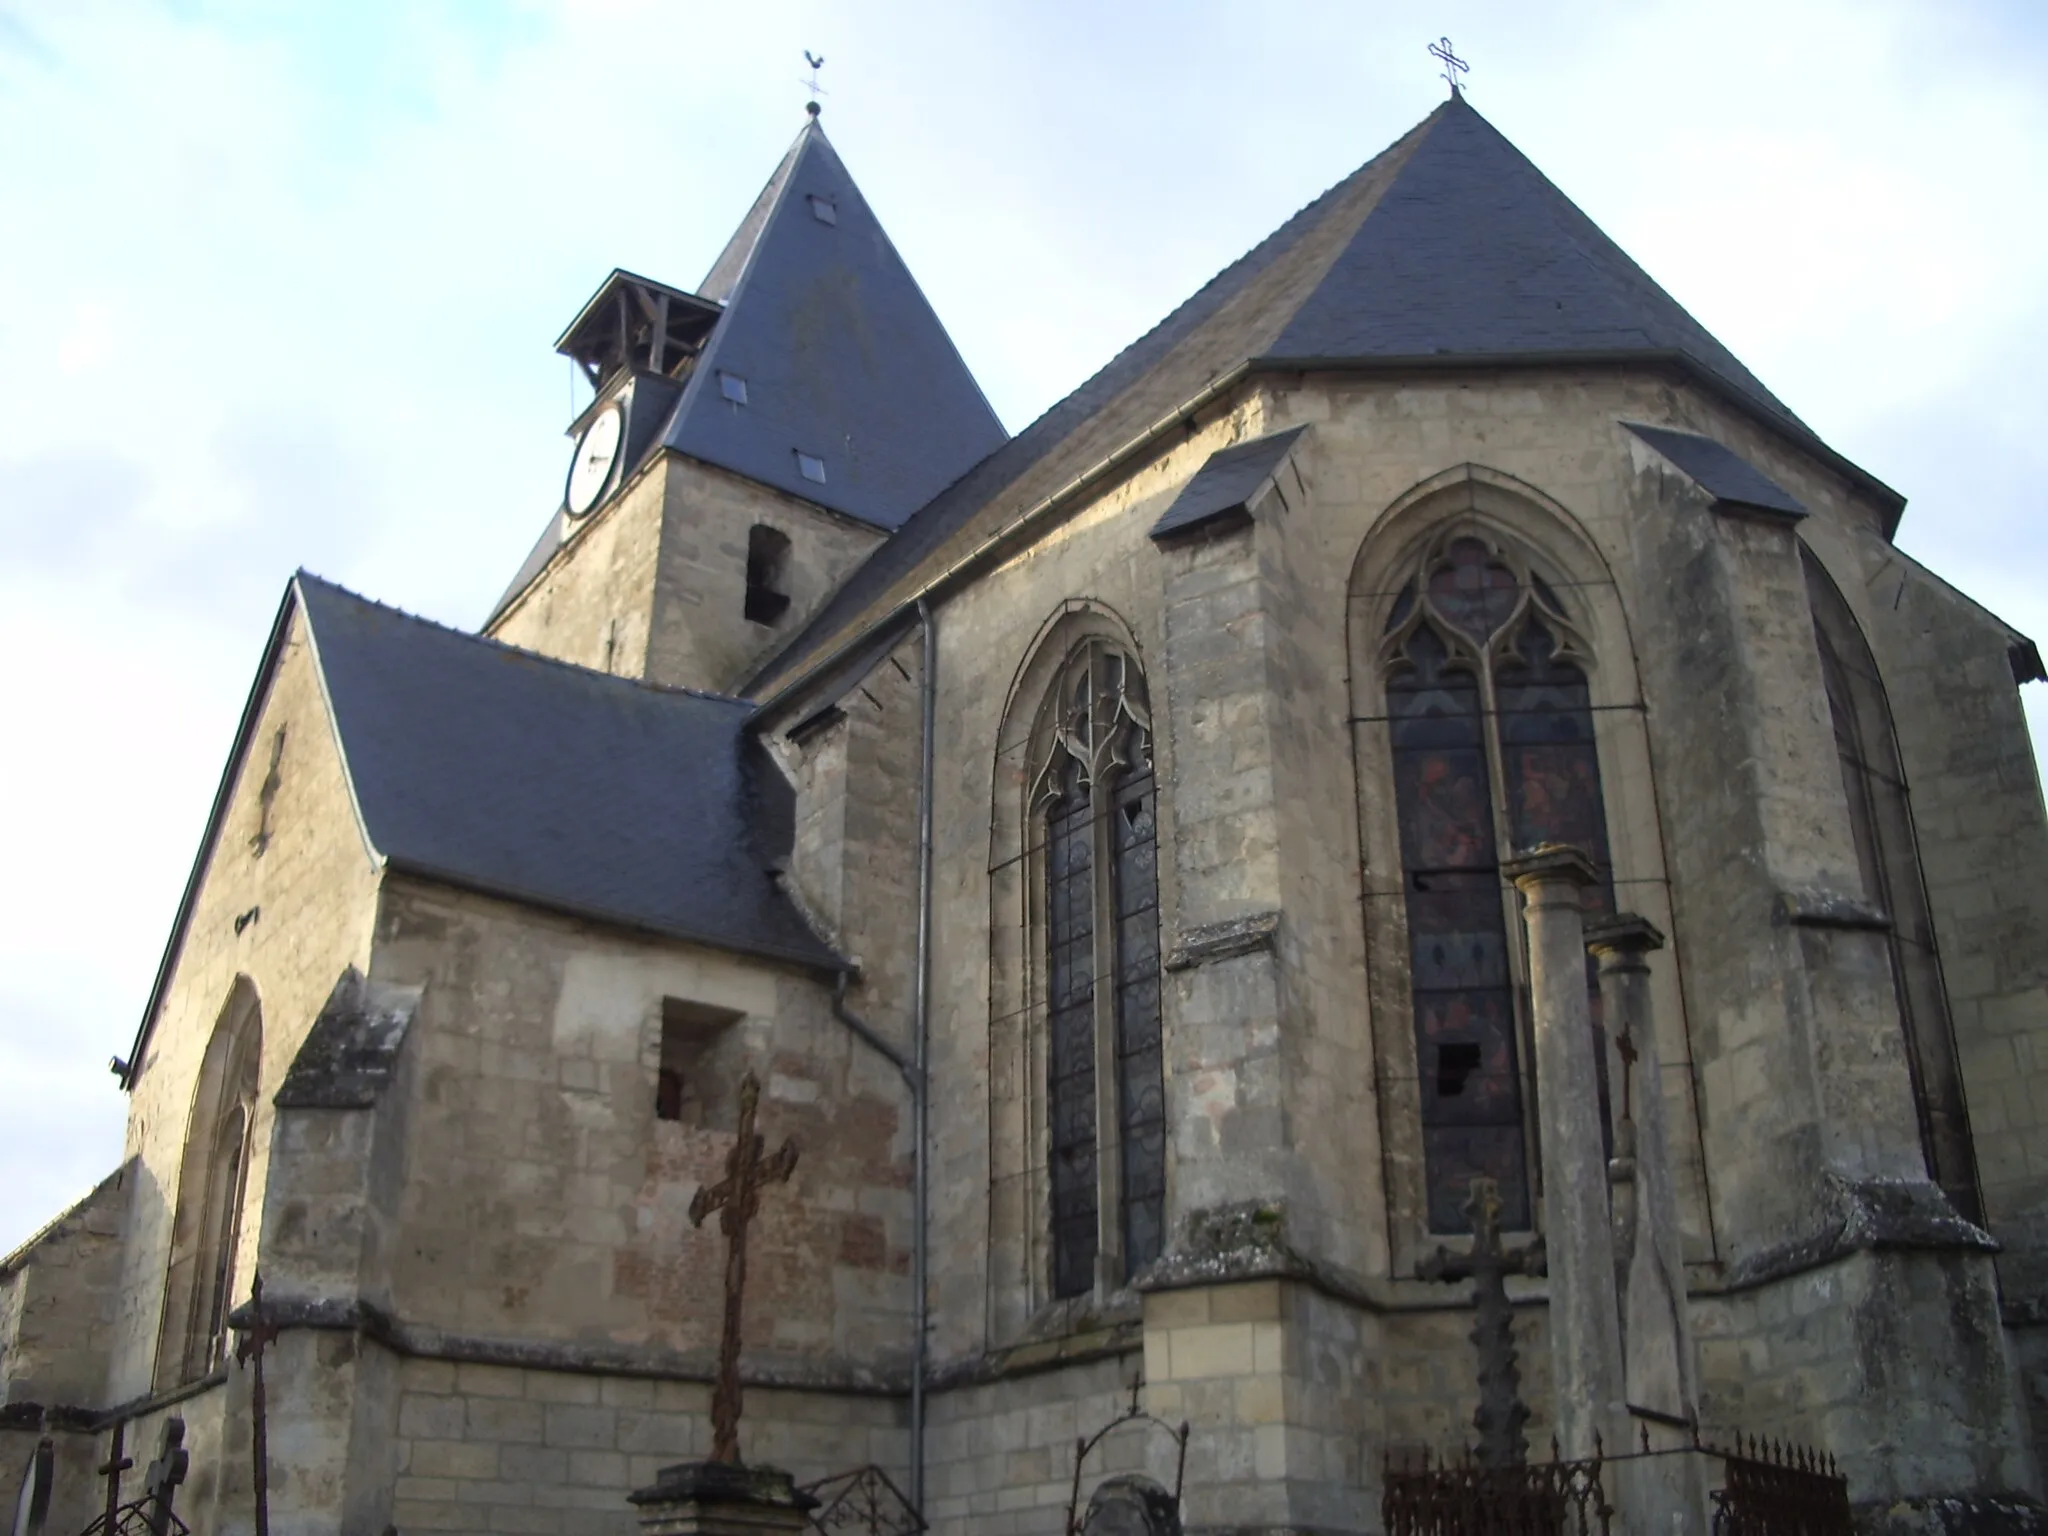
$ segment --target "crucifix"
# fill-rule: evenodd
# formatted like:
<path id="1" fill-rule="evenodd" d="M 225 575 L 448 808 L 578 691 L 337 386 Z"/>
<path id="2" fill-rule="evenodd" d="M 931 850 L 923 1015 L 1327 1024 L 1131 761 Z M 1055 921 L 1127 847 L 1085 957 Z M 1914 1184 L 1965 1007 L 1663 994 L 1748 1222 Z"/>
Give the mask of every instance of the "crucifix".
<path id="1" fill-rule="evenodd" d="M 759 1210 L 761 1189 L 768 1184 L 788 1181 L 799 1157 L 795 1142 L 788 1140 L 772 1155 L 765 1154 L 765 1138 L 754 1129 L 761 1085 L 750 1070 L 741 1081 L 738 1132 L 726 1162 L 726 1177 L 717 1184 L 700 1186 L 688 1208 L 692 1226 L 700 1226 L 709 1214 L 720 1212 L 720 1228 L 727 1241 L 723 1320 L 718 1367 L 711 1407 L 713 1427 L 712 1461 L 739 1465 L 738 1427 L 741 1405 L 739 1371 L 742 1307 L 745 1286 L 747 1229 Z"/>
<path id="2" fill-rule="evenodd" d="M 120 1502 L 121 1474 L 135 1466 L 134 1460 L 124 1454 L 125 1421 L 117 1421 L 113 1427 L 107 1460 L 95 1469 L 98 1474 L 107 1480 L 105 1499 L 105 1531 L 115 1531 Z"/>
<path id="3" fill-rule="evenodd" d="M 160 1430 L 157 1456 L 147 1468 L 145 1486 L 145 1523 L 150 1536 L 168 1536 L 173 1524 L 173 1505 L 176 1488 L 185 1480 L 189 1465 L 189 1453 L 182 1447 L 186 1427 L 183 1418 L 174 1415 L 165 1420 Z"/>
<path id="4" fill-rule="evenodd" d="M 1441 75 L 1449 84 L 1454 98 L 1462 92 L 1460 76 L 1469 71 L 1469 64 L 1456 56 L 1450 40 L 1447 36 L 1428 46 L 1428 52 L 1444 64 Z"/>
<path id="5" fill-rule="evenodd" d="M 1512 1332 L 1512 1313 L 1504 1282 L 1509 1274 L 1540 1274 L 1546 1272 L 1542 1239 L 1512 1251 L 1502 1249 L 1498 1223 L 1502 1203 L 1495 1179 L 1475 1177 L 1463 1208 L 1472 1221 L 1473 1241 L 1469 1254 L 1455 1254 L 1441 1246 L 1418 1267 L 1420 1278 L 1445 1282 L 1473 1280 L 1474 1326 L 1470 1336 L 1479 1357 L 1480 1400 L 1472 1421 L 1480 1436 L 1479 1459 L 1483 1466 L 1500 1468 L 1525 1464 L 1528 1446 L 1523 1431 L 1530 1412 L 1519 1396 L 1519 1372 Z"/>
<path id="6" fill-rule="evenodd" d="M 259 1270 L 253 1277 L 247 1324 L 241 1329 L 235 1352 L 237 1363 L 252 1368 L 252 1393 L 251 1397 L 255 1536 L 269 1536 L 267 1498 L 267 1402 L 263 1366 L 264 1352 L 279 1338 L 279 1328 L 264 1314 L 262 1281 Z"/>

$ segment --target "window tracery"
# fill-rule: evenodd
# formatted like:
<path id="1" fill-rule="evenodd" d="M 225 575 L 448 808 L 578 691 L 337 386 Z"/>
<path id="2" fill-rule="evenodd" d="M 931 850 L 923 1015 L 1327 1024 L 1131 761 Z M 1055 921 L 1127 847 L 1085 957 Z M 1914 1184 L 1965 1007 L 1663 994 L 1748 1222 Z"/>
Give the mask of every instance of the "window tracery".
<path id="1" fill-rule="evenodd" d="M 1588 910 L 1613 910 L 1611 867 L 1588 680 L 1588 647 L 1561 598 L 1516 548 L 1468 529 L 1454 530 L 1429 547 L 1398 593 L 1380 643 L 1402 867 L 1428 1222 L 1433 1231 L 1466 1231 L 1463 1203 L 1472 1177 L 1486 1174 L 1500 1185 L 1504 1227 L 1532 1226 L 1533 1141 L 1526 1111 L 1532 1090 L 1519 907 L 1499 868 L 1512 853 L 1553 841 L 1586 848 L 1604 878 L 1587 896 Z M 1598 1040 L 1605 1123 L 1605 1036 Z"/>
<path id="2" fill-rule="evenodd" d="M 1151 758 L 1151 720 L 1142 677 L 1132 657 L 1106 640 L 1089 639 L 1071 653 L 1048 697 L 1031 793 L 1034 821 L 1042 828 L 1050 1277 L 1053 1296 L 1064 1299 L 1124 1281 L 1163 1249 L 1165 1210 L 1165 1115 L 1160 1003 L 1155 782 Z"/>

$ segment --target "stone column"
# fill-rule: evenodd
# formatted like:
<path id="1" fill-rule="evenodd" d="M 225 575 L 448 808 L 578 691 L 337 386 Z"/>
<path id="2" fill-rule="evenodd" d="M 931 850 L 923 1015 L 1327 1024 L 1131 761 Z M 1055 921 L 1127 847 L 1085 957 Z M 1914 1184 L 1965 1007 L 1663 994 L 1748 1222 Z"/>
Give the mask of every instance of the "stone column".
<path id="1" fill-rule="evenodd" d="M 655 1483 L 629 1495 L 638 1510 L 642 1536 L 798 1536 L 808 1530 L 808 1514 L 818 1500 L 795 1486 L 789 1473 L 770 1466 L 750 1467 L 724 1462 L 697 1461 L 674 1464 L 660 1470 Z"/>
<path id="2" fill-rule="evenodd" d="M 1632 1237 L 1619 1262 L 1625 1398 L 1634 1421 L 1627 1450 L 1649 1447 L 1667 1454 L 1619 1465 L 1619 1490 L 1629 1528 L 1681 1536 L 1702 1536 L 1710 1528 L 1703 1461 L 1691 1448 L 1698 1419 L 1697 1369 L 1687 1309 L 1676 1192 L 1665 1119 L 1660 1054 L 1650 1002 L 1648 954 L 1664 947 L 1663 934 L 1639 915 L 1621 913 L 1586 925 L 1586 946 L 1598 960 L 1604 1019 L 1623 1068 L 1611 1081 L 1615 1127 L 1615 1222 Z"/>
<path id="3" fill-rule="evenodd" d="M 1558 1440 L 1566 1457 L 1581 1458 L 1593 1455 L 1596 1433 L 1616 1452 L 1627 1421 L 1605 1150 L 1591 1016 L 1585 977 L 1582 892 L 1599 879 L 1586 853 L 1572 846 L 1550 844 L 1505 863 L 1503 872 L 1523 893 L 1528 937 L 1547 1254 L 1550 1279 L 1549 1327 Z"/>

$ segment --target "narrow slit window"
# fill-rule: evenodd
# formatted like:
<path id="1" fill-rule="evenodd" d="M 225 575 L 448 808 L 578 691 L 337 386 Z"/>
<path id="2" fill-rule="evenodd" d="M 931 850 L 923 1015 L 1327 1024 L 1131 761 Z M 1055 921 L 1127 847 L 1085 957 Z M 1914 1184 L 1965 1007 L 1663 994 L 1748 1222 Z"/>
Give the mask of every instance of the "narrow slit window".
<path id="1" fill-rule="evenodd" d="M 788 569 L 791 541 L 779 531 L 766 525 L 756 524 L 749 530 L 744 611 L 745 618 L 757 624 L 772 625 L 779 621 L 789 608 Z"/>
<path id="2" fill-rule="evenodd" d="M 724 1106 L 736 1077 L 732 1056 L 737 1034 L 729 1027 L 741 1016 L 732 1010 L 672 998 L 664 1000 L 655 1080 L 654 1113 L 656 1120 L 704 1127 L 709 1110 Z"/>

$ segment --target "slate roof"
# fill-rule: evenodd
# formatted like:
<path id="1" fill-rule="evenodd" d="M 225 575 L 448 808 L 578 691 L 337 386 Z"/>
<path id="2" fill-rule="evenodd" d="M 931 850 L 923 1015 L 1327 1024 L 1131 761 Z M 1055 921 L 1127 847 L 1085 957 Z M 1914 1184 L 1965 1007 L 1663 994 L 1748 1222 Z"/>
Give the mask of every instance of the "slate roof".
<path id="1" fill-rule="evenodd" d="M 741 700 L 651 686 L 568 665 L 383 607 L 302 572 L 295 581 L 365 836 L 390 867 L 462 887 L 710 946 L 833 970 L 842 965 L 770 879 L 765 854 L 788 845 L 791 809 L 787 785 L 743 727 L 750 707 Z"/>
<path id="2" fill-rule="evenodd" d="M 1714 439 L 1683 431 L 1622 422 L 1626 429 L 1662 455 L 1718 502 L 1755 508 L 1793 517 L 1804 517 L 1808 511 L 1798 500 L 1746 460 Z"/>
<path id="3" fill-rule="evenodd" d="M 938 572 L 1213 385 L 1248 366 L 1416 367 L 1471 364 L 1646 361 L 1683 367 L 1895 502 L 1899 498 L 1835 455 L 1460 96 L 1447 101 L 1402 139 L 1305 208 L 1049 411 L 939 494 L 874 551 L 803 630 L 749 682 L 750 694 L 784 685 L 817 661 L 837 638 L 892 614 Z"/>
<path id="4" fill-rule="evenodd" d="M 1149 531 L 1154 540 L 1177 537 L 1234 514 L 1249 514 L 1250 505 L 1280 465 L 1305 428 L 1298 427 L 1231 446 L 1211 454 Z"/>
<path id="5" fill-rule="evenodd" d="M 662 437 L 666 446 L 891 531 L 964 471 L 1003 443 L 1007 435 L 933 310 L 816 120 L 804 128 L 705 280 L 702 295 L 726 305 Z M 717 376 L 722 371 L 745 379 L 748 398 L 744 407 L 724 399 Z M 798 452 L 823 461 L 822 484 L 799 473 Z"/>

